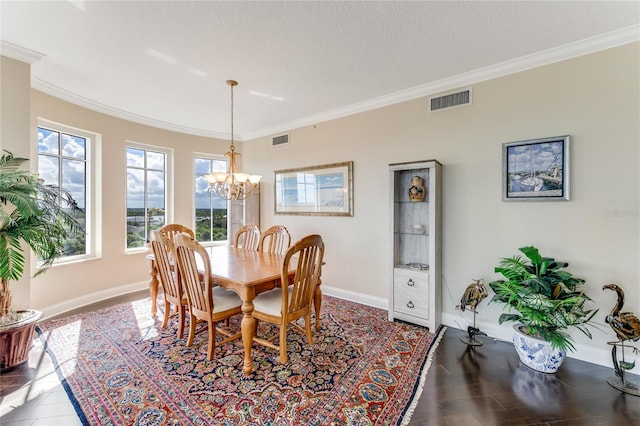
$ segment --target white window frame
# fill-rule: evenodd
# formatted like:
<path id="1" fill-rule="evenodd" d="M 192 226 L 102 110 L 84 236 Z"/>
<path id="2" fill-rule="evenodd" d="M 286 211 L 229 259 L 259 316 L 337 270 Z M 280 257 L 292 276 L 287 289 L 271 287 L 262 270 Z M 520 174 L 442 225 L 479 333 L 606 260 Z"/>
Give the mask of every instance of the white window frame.
<path id="1" fill-rule="evenodd" d="M 174 215 L 174 172 L 174 149 L 156 145 L 142 143 L 129 140 L 125 140 L 124 153 L 125 158 L 124 165 L 125 187 L 123 192 L 125 209 L 124 226 L 125 230 L 127 226 L 127 172 L 128 166 L 126 157 L 127 153 L 127 148 L 140 149 L 140 150 L 160 152 L 166 154 L 166 165 L 165 196 L 165 223 L 172 223 Z M 124 239 L 124 245 L 125 253 L 137 253 L 148 250 L 145 246 L 129 248 L 127 246 L 127 235 L 125 231 Z"/>
<path id="2" fill-rule="evenodd" d="M 102 257 L 102 210 L 101 206 L 102 200 L 102 187 L 100 179 L 101 173 L 102 138 L 101 134 L 87 130 L 77 128 L 52 121 L 38 116 L 36 133 L 40 127 L 59 132 L 81 137 L 86 140 L 85 152 L 86 158 L 85 191 L 85 211 L 86 253 L 81 255 L 63 256 L 55 260 L 54 265 L 59 265 L 84 261 Z M 37 170 L 38 166 L 39 153 L 36 145 L 34 156 Z M 37 264 L 37 260 L 33 264 Z"/>
<path id="3" fill-rule="evenodd" d="M 197 202 L 195 194 L 195 175 L 196 171 L 195 164 L 195 159 L 206 159 L 226 162 L 225 163 L 225 170 L 228 170 L 228 160 L 226 156 L 207 153 L 194 152 L 192 156 L 191 166 L 192 170 L 191 176 L 193 177 L 192 184 L 192 189 L 191 193 L 193 198 L 192 203 L 192 213 L 194 232 L 196 232 L 197 221 L 195 220 L 196 216 L 196 202 Z M 231 203 L 227 200 L 226 204 L 227 208 L 227 240 L 213 241 L 204 241 L 206 242 L 198 241 L 204 246 L 209 246 L 226 245 L 230 243 L 230 239 L 229 232 L 231 220 L 230 214 L 231 208 Z"/>

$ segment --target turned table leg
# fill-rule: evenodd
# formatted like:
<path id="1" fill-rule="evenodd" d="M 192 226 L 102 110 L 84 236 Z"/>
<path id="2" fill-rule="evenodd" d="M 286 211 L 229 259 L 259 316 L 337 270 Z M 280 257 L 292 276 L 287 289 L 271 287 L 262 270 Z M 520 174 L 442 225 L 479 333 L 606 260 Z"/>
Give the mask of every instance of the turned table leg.
<path id="1" fill-rule="evenodd" d="M 251 352 L 253 338 L 256 332 L 256 322 L 252 315 L 254 307 L 252 301 L 244 301 L 242 306 L 243 318 L 241 322 L 241 331 L 245 354 L 243 368 L 244 376 L 250 376 L 252 372 L 253 366 Z"/>

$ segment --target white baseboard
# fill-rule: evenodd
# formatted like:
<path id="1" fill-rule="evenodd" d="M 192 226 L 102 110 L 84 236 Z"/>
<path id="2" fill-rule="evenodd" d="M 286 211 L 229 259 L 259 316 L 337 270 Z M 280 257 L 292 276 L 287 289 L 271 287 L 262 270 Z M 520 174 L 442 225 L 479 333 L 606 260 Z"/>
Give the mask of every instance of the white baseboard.
<path id="1" fill-rule="evenodd" d="M 149 288 L 148 281 L 135 283 L 112 288 L 102 291 L 89 294 L 39 309 L 43 312 L 43 316 L 42 320 L 47 320 L 47 319 L 73 310 L 88 305 L 115 297 L 135 292 Z"/>
<path id="2" fill-rule="evenodd" d="M 323 294 L 350 301 L 386 310 L 388 309 L 388 299 L 380 298 L 339 288 L 328 286 L 322 283 L 321 287 Z"/>

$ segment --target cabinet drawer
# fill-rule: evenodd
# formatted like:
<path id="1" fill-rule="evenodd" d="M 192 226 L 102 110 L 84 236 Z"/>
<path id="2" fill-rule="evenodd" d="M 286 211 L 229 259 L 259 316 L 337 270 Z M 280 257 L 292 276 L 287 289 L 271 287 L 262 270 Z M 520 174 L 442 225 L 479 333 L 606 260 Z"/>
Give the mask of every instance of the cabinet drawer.
<path id="1" fill-rule="evenodd" d="M 408 271 L 406 270 L 396 268 L 394 271 L 394 293 L 399 289 L 414 290 L 418 289 L 426 295 L 428 292 L 428 281 L 429 275 L 425 272 Z"/>
<path id="2" fill-rule="evenodd" d="M 395 311 L 418 317 L 425 318 L 429 318 L 429 307 L 428 303 L 429 287 L 428 273 L 402 270 L 397 268 L 394 272 L 394 286 L 393 293 L 394 303 L 393 303 Z"/>
<path id="3" fill-rule="evenodd" d="M 429 318 L 429 312 L 428 299 L 426 295 L 418 295 L 413 292 L 407 292 L 403 293 L 395 293 L 394 298 L 394 311 L 422 318 Z"/>

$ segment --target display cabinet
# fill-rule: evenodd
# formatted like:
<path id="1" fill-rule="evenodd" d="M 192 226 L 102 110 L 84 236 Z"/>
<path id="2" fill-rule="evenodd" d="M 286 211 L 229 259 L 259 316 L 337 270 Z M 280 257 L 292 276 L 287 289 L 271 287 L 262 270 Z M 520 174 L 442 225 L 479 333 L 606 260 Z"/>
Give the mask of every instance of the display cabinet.
<path id="1" fill-rule="evenodd" d="M 425 326 L 434 331 L 441 323 L 441 185 L 442 165 L 436 160 L 422 161 L 389 165 L 390 181 L 390 214 L 391 268 L 388 317 L 390 321 L 397 319 Z"/>

